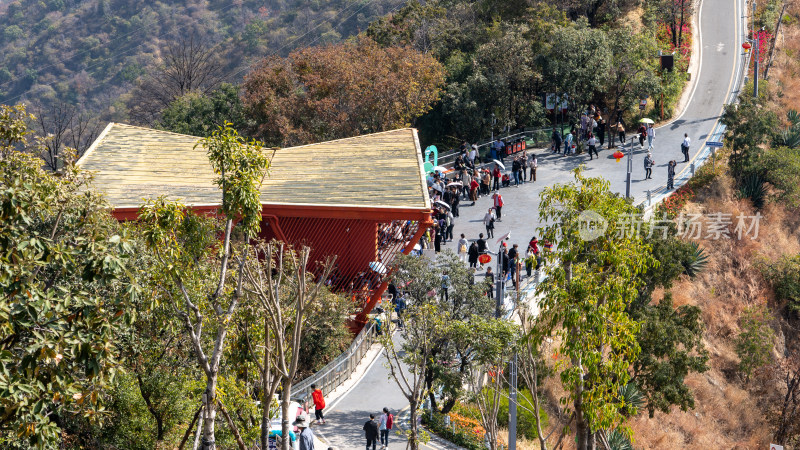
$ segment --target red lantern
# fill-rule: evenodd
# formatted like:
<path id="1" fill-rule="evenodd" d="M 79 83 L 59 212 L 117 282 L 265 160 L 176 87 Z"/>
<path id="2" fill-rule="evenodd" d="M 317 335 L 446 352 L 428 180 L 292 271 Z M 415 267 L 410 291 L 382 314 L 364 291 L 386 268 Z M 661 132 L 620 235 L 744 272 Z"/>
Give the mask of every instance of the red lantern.
<path id="1" fill-rule="evenodd" d="M 487 254 L 481 254 L 478 259 L 481 264 L 485 264 L 491 261 L 491 256 Z"/>
<path id="2" fill-rule="evenodd" d="M 752 47 L 752 45 L 748 42 L 744 42 L 742 45 L 742 46 L 745 51 L 745 52 L 749 52 Z"/>
<path id="3" fill-rule="evenodd" d="M 618 163 L 624 156 L 624 154 L 620 151 L 618 150 L 612 155 L 616 160 Z"/>

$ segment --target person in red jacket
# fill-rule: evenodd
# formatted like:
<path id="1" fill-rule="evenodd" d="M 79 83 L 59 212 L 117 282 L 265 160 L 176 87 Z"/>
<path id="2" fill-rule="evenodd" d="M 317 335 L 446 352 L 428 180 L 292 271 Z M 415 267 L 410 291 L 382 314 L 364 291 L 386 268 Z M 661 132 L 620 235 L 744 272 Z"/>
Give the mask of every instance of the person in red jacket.
<path id="1" fill-rule="evenodd" d="M 322 391 L 316 388 L 316 385 L 311 385 L 312 391 L 312 396 L 315 408 L 315 415 L 317 424 L 325 424 L 324 416 L 323 411 L 325 407 L 325 402 Z"/>

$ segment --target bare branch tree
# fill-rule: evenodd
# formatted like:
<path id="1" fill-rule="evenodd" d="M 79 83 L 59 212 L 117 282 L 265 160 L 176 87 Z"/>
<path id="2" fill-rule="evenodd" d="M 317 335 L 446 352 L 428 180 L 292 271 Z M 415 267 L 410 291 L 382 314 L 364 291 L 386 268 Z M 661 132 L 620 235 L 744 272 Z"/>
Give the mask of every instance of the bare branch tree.
<path id="1" fill-rule="evenodd" d="M 162 51 L 160 65 L 145 77 L 134 90 L 128 102 L 130 116 L 136 123 L 151 126 L 159 119 L 161 111 L 171 104 L 176 99 L 192 92 L 207 94 L 216 89 L 223 80 L 223 68 L 217 53 L 202 39 L 193 34 L 178 39 Z"/>
<path id="2" fill-rule="evenodd" d="M 45 138 L 40 141 L 39 155 L 45 163 L 46 168 L 53 171 L 57 170 L 64 165 L 65 158 L 70 157 L 78 158 L 85 152 L 100 132 L 99 122 L 80 111 L 74 106 L 64 102 L 58 102 L 46 107 L 41 107 L 35 113 L 36 125 L 41 133 Z M 72 153 L 66 150 L 73 149 Z"/>
<path id="3" fill-rule="evenodd" d="M 292 388 L 299 366 L 300 350 L 306 324 L 310 316 L 319 306 L 320 295 L 325 289 L 324 284 L 333 269 L 335 257 L 322 263 L 321 275 L 314 281 L 314 275 L 307 271 L 311 249 L 303 246 L 299 251 L 290 250 L 281 242 L 260 243 L 254 247 L 256 255 L 243 269 L 246 282 L 245 291 L 256 300 L 256 305 L 261 307 L 259 312 L 264 318 L 264 347 L 263 362 L 257 362 L 261 375 L 264 396 L 262 400 L 262 448 L 266 443 L 267 425 L 269 421 L 269 411 L 272 395 L 281 387 L 282 436 L 288 436 L 290 428 L 289 415 Z M 290 439 L 283 439 L 280 446 L 284 450 L 290 450 Z M 252 354 L 252 345 L 248 342 Z"/>

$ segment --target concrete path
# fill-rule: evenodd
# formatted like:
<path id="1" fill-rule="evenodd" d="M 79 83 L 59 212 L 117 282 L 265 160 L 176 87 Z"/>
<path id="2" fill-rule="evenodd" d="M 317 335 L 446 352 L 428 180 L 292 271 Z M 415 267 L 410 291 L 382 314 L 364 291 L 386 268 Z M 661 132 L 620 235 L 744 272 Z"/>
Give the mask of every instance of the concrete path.
<path id="1" fill-rule="evenodd" d="M 653 155 L 656 162 L 651 180 L 644 180 L 643 159 L 647 151 L 634 145 L 632 193 L 637 204 L 644 201 L 649 189 L 654 197 L 666 194 L 667 164 L 669 160 L 684 161 L 679 147 L 686 132 L 692 140 L 690 155 L 693 159 L 704 151 L 703 144 L 713 133 L 724 105 L 729 101 L 730 93 L 739 83 L 736 71 L 740 54 L 740 17 L 742 13 L 741 0 L 703 0 L 698 13 L 700 62 L 699 73 L 692 73 L 696 79 L 683 114 L 656 130 Z M 511 231 L 510 243 L 518 243 L 523 252 L 539 224 L 538 218 L 539 194 L 544 186 L 573 180 L 569 170 L 581 164 L 585 164 L 587 176 L 601 176 L 607 178 L 613 191 L 625 195 L 626 161 L 617 162 L 610 154 L 615 150 L 601 149 L 599 159 L 590 160 L 587 155 L 562 157 L 542 150 L 537 151 L 539 166 L 536 182 L 500 190 L 505 201 L 501 222 L 496 223 L 495 234 L 497 238 Z M 407 403 L 385 368 L 382 356 L 367 371 L 355 387 L 345 394 L 331 407 L 327 416 L 329 425 L 317 428 L 319 436 L 340 449 L 364 448 L 362 427 L 370 412 L 378 413 L 385 405 L 395 413 L 406 407 Z M 468 239 L 476 239 L 479 233 L 485 232 L 481 219 L 491 205 L 491 198 L 483 197 L 473 207 L 463 204 L 454 231 L 455 239 L 463 232 Z M 390 443 L 390 448 L 405 448 L 405 439 L 395 434 Z M 677 171 L 689 172 L 689 164 L 679 163 Z M 492 240 L 489 247 L 493 251 L 497 250 L 496 241 Z M 455 242 L 444 245 L 456 252 Z M 680 177 L 680 172 L 676 178 L 676 188 Z"/>

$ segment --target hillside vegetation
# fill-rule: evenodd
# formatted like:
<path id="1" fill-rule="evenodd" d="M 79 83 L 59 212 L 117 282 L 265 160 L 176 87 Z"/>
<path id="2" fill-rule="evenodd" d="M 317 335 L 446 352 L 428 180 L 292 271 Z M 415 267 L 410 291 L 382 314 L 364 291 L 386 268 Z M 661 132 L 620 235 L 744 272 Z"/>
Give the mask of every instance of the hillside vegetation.
<path id="1" fill-rule="evenodd" d="M 266 2 L 254 0 L 183 1 L 105 0 L 0 0 L 0 103 L 12 104 L 24 101 L 35 106 L 59 101 L 82 107 L 112 119 L 125 120 L 125 109 L 120 100 L 151 67 L 158 64 L 166 47 L 182 37 L 195 36 L 222 58 L 223 77 L 239 82 L 252 59 L 272 54 L 283 55 L 298 47 L 339 41 L 366 28 L 370 22 L 402 4 L 401 0 L 354 1 L 348 0 L 315 1 L 283 0 Z"/>

